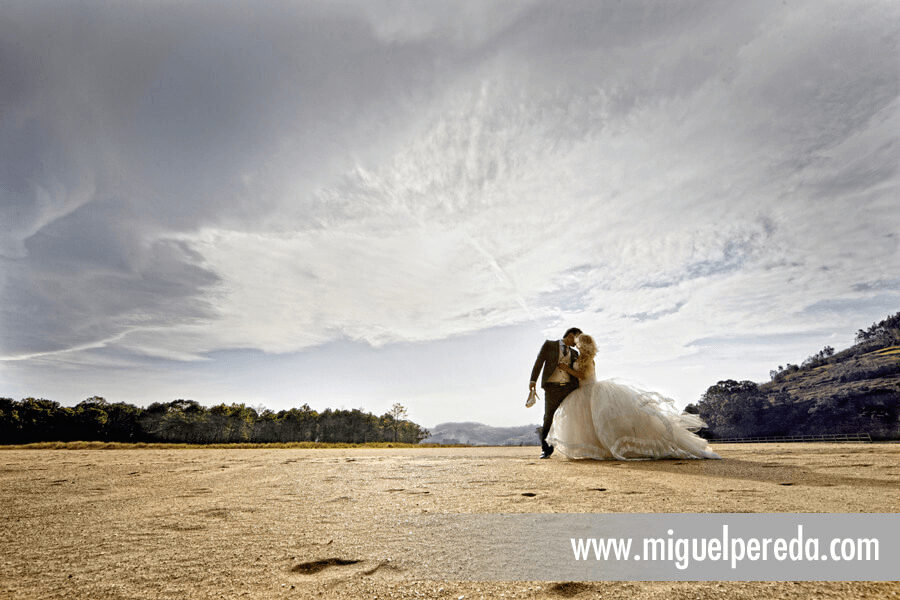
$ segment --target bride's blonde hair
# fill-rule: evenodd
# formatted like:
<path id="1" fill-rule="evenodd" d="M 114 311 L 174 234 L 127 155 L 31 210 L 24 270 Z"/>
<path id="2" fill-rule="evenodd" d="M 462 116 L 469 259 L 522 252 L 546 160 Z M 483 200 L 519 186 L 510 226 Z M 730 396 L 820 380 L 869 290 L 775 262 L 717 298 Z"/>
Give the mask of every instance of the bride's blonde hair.
<path id="1" fill-rule="evenodd" d="M 576 368 L 585 367 L 593 363 L 593 359 L 597 353 L 597 348 L 592 336 L 585 334 L 581 334 L 576 339 L 576 347 L 579 351 L 579 356 L 576 362 Z"/>

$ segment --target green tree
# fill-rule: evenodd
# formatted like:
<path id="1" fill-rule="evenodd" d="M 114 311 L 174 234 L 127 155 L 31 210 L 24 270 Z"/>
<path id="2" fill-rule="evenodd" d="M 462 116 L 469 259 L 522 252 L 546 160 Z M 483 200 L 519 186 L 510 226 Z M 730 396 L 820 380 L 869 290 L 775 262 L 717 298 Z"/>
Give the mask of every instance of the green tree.
<path id="1" fill-rule="evenodd" d="M 206 414 L 206 409 L 194 400 L 177 399 L 168 403 L 154 403 L 147 407 L 139 419 L 141 428 L 152 441 L 158 441 L 178 443 L 207 443 L 203 433 L 203 421 Z"/>
<path id="2" fill-rule="evenodd" d="M 108 419 L 106 426 L 106 441 L 110 441 L 127 443 L 140 441 L 141 435 L 141 429 L 139 424 L 139 420 L 143 411 L 139 408 L 133 405 L 122 402 L 108 403 L 105 408 Z"/>
<path id="3" fill-rule="evenodd" d="M 400 429 L 403 421 L 407 420 L 407 410 L 401 403 L 395 403 L 389 411 L 383 417 L 386 429 L 391 432 L 391 441 L 398 441 Z"/>
<path id="4" fill-rule="evenodd" d="M 20 417 L 20 404 L 11 398 L 0 398 L 0 444 L 19 444 L 23 438 L 22 431 L 22 423 Z"/>
<path id="5" fill-rule="evenodd" d="M 758 385 L 750 381 L 723 380 L 707 389 L 698 404 L 699 415 L 707 424 L 711 433 L 717 437 L 741 437 L 754 435 L 762 416 L 761 412 L 764 404 L 764 397 L 760 394 Z"/>

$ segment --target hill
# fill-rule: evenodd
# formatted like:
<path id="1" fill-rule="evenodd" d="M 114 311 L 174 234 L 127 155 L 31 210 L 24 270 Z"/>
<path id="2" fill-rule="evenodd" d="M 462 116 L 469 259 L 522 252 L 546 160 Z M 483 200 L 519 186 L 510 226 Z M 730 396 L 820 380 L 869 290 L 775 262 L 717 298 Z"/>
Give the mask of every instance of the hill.
<path id="1" fill-rule="evenodd" d="M 449 422 L 440 424 L 431 429 L 431 435 L 421 443 L 457 444 L 497 446 L 539 446 L 539 438 L 535 431 L 540 425 L 530 425 L 514 427 L 496 427 L 474 422 Z"/>
<path id="2" fill-rule="evenodd" d="M 852 349 L 835 356 L 820 364 L 775 378 L 772 382 L 763 385 L 759 388 L 770 394 L 787 393 L 797 402 L 818 401 L 824 397 L 847 398 L 885 394 L 895 394 L 900 391 L 900 346 L 888 346 L 866 352 Z"/>
<path id="3" fill-rule="evenodd" d="M 808 435 L 864 432 L 876 439 L 900 439 L 900 313 L 857 333 L 857 344 L 837 354 L 829 347 L 810 357 L 801 366 L 788 364 L 770 372 L 772 381 L 760 384 L 748 381 L 724 380 L 709 388 L 695 409 L 708 424 L 707 437 L 755 437 L 781 435 Z"/>

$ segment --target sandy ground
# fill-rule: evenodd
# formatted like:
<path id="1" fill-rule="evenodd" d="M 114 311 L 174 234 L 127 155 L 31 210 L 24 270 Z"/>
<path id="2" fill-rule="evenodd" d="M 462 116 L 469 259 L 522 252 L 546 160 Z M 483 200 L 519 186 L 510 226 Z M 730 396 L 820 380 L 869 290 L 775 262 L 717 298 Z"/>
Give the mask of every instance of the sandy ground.
<path id="1" fill-rule="evenodd" d="M 900 444 L 748 444 L 715 446 L 726 461 L 597 462 L 537 459 L 538 447 L 303 450 L 3 450 L 0 457 L 0 599 L 51 598 L 561 598 L 755 599 L 766 598 L 900 598 L 900 584 L 893 582 L 499 582 L 433 581 L 411 575 L 422 572 L 422 560 L 405 536 L 404 519 L 441 514 L 644 512 L 843 512 L 896 513 L 900 507 Z M 464 531 L 447 541 L 446 552 L 465 552 Z"/>

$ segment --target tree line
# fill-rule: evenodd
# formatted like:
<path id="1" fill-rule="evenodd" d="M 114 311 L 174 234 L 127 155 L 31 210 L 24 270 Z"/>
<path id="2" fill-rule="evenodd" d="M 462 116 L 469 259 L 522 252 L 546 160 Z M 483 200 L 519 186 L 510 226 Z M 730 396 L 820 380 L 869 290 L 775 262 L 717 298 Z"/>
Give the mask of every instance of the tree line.
<path id="1" fill-rule="evenodd" d="M 788 364 L 770 372 L 771 383 L 762 385 L 749 381 L 723 380 L 708 388 L 696 405 L 689 405 L 685 410 L 699 415 L 709 427 L 700 434 L 710 438 L 759 437 L 867 432 L 874 438 L 900 439 L 900 391 L 889 385 L 853 389 L 845 384 L 900 376 L 900 360 L 881 365 L 853 359 L 864 354 L 900 344 L 900 312 L 864 330 L 859 329 L 853 347 L 837 355 L 829 345 L 799 365 Z M 791 380 L 795 375 L 828 365 L 831 370 L 831 387 L 825 386 L 815 399 L 800 401 L 790 395 Z"/>
<path id="2" fill-rule="evenodd" d="M 863 432 L 869 433 L 874 439 L 900 439 L 900 395 L 895 390 L 881 389 L 862 394 L 845 393 L 825 394 L 813 400 L 798 401 L 784 391 L 768 393 L 754 382 L 727 380 L 710 387 L 697 405 L 688 408 L 688 412 L 696 412 L 706 423 L 708 428 L 700 433 L 709 438 L 736 438 L 836 434 Z"/>
<path id="3" fill-rule="evenodd" d="M 133 443 L 187 443 L 192 444 L 300 442 L 341 443 L 371 443 L 382 442 L 417 443 L 429 436 L 428 430 L 408 420 L 406 409 L 397 403 L 384 415 L 378 416 L 359 410 L 329 409 L 315 411 L 307 405 L 277 412 L 262 408 L 258 409 L 242 404 L 221 404 L 207 408 L 192 400 L 179 399 L 166 403 L 155 402 L 144 408 L 121 402 L 112 403 L 101 397 L 91 397 L 72 407 L 65 407 L 53 400 L 29 398 L 18 401 L 8 398 L 0 398 L 0 445 L 45 442 L 95 441 Z"/>

